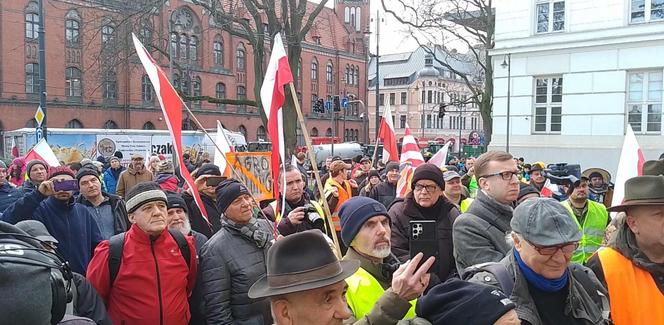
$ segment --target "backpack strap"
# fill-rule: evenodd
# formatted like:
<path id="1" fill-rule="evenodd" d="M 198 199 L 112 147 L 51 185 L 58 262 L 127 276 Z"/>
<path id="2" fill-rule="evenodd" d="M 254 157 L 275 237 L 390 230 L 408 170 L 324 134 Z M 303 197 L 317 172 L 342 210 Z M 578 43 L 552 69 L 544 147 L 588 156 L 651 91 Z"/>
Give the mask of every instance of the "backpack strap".
<path id="1" fill-rule="evenodd" d="M 168 231 L 176 242 L 180 250 L 180 252 L 186 263 L 188 269 L 190 268 L 191 260 L 190 262 L 191 256 L 190 249 L 187 241 L 184 235 L 179 231 L 171 229 L 168 230 Z"/>
<path id="2" fill-rule="evenodd" d="M 108 263 L 110 279 L 110 286 L 112 287 L 115 280 L 120 269 L 122 256 L 125 237 L 125 233 L 121 233 L 112 236 L 109 240 L 109 254 Z"/>
<path id="3" fill-rule="evenodd" d="M 585 268 L 578 264 L 572 263 L 571 266 L 571 270 L 574 277 L 586 290 L 593 301 L 601 310 L 603 319 L 610 319 L 610 307 L 608 298 L 605 290 L 598 281 L 593 281 L 590 274 L 588 274 L 589 269 Z"/>
<path id="4" fill-rule="evenodd" d="M 513 276 L 509 271 L 507 267 L 501 263 L 495 262 L 488 262 L 468 267 L 464 272 L 462 276 L 463 279 L 466 280 L 470 279 L 474 275 L 480 272 L 487 272 L 492 274 L 495 278 L 504 294 L 508 297 L 510 297 L 513 291 L 514 285 L 514 280 Z"/>

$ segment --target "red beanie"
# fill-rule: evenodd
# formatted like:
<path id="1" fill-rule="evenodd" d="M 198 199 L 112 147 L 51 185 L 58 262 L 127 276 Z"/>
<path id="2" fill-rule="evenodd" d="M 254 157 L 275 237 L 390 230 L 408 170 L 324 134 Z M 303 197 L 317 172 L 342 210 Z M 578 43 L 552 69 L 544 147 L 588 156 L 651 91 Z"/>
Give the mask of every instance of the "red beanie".
<path id="1" fill-rule="evenodd" d="M 50 167 L 49 170 L 48 179 L 50 179 L 56 176 L 61 175 L 68 175 L 72 177 L 72 178 L 76 178 L 74 173 L 69 167 L 65 166 L 58 166 L 56 167 Z"/>

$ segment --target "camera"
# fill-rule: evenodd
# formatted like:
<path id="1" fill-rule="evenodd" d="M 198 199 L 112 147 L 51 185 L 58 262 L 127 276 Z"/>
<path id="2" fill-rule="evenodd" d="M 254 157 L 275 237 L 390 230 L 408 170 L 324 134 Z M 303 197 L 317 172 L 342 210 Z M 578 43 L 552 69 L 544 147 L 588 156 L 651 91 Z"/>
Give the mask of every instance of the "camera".
<path id="1" fill-rule="evenodd" d="M 322 230 L 324 230 L 324 220 L 319 214 L 316 208 L 310 203 L 303 205 L 304 211 L 305 219 L 309 221 L 315 228 Z"/>
<path id="2" fill-rule="evenodd" d="M 553 184 L 560 185 L 564 185 L 571 186 L 578 181 L 581 177 L 581 170 L 580 165 L 576 164 L 558 163 L 554 164 L 549 164 L 544 170 L 544 176 L 548 178 Z"/>

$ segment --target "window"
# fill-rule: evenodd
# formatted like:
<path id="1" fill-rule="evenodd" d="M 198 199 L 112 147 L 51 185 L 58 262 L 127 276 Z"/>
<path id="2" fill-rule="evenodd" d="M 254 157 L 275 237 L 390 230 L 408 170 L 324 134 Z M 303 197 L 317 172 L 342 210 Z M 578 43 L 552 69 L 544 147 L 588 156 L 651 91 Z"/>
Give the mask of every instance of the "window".
<path id="1" fill-rule="evenodd" d="M 244 125 L 240 125 L 238 128 L 238 132 L 240 132 L 245 138 L 246 140 L 247 136 L 247 130 L 245 126 Z"/>
<path id="2" fill-rule="evenodd" d="M 77 119 L 71 119 L 65 126 L 65 128 L 78 128 L 76 129 L 84 128 L 82 123 Z"/>
<path id="3" fill-rule="evenodd" d="M 218 99 L 225 99 L 226 97 L 226 87 L 224 83 L 217 83 L 215 89 L 215 97 Z M 221 109 L 225 109 L 225 104 L 219 103 L 217 103 L 217 108 Z"/>
<path id="4" fill-rule="evenodd" d="M 188 39 L 187 35 L 183 34 L 181 34 L 179 38 L 179 51 L 178 56 L 179 54 L 180 59 L 186 59 L 187 57 L 188 52 L 187 49 L 188 43 Z"/>
<path id="5" fill-rule="evenodd" d="M 311 107 L 312 107 L 311 111 L 314 112 L 313 108 L 317 105 L 318 99 L 318 98 L 317 94 L 311 94 Z"/>
<path id="6" fill-rule="evenodd" d="M 245 48 L 243 44 L 244 43 L 239 43 L 236 52 L 236 67 L 238 71 L 245 71 L 246 63 L 246 55 Z"/>
<path id="7" fill-rule="evenodd" d="M 384 94 L 380 94 L 379 97 L 379 106 L 384 106 Z"/>
<path id="8" fill-rule="evenodd" d="M 359 66 L 356 66 L 355 71 L 355 85 L 359 85 L 360 79 L 360 71 Z"/>
<path id="9" fill-rule="evenodd" d="M 557 133 L 561 131 L 562 106 L 563 86 L 563 77 L 548 77 L 546 78 L 537 78 L 535 82 L 535 101 L 534 124 L 534 131 L 538 133 Z"/>
<path id="10" fill-rule="evenodd" d="M 327 128 L 326 133 L 326 135 L 324 136 L 328 137 L 332 137 L 332 130 L 331 128 Z"/>
<path id="11" fill-rule="evenodd" d="M 197 57 L 198 53 L 197 48 L 198 50 L 198 38 L 195 36 L 191 36 L 189 39 L 189 45 L 188 58 L 192 61 L 197 61 Z"/>
<path id="12" fill-rule="evenodd" d="M 170 37 L 170 56 L 171 54 L 172 58 L 176 58 L 178 57 L 177 53 L 179 40 L 178 39 L 178 34 L 176 33 L 172 33 Z"/>
<path id="13" fill-rule="evenodd" d="M 153 102 L 153 91 L 154 91 L 150 80 L 148 76 L 149 75 L 143 75 L 141 81 L 141 94 L 143 102 L 148 103 Z"/>
<path id="14" fill-rule="evenodd" d="M 78 21 L 72 19 L 68 19 L 65 23 L 65 27 L 66 29 L 65 34 L 65 38 L 68 46 L 69 45 L 78 45 L 80 40 L 80 25 Z"/>
<path id="15" fill-rule="evenodd" d="M 261 125 L 261 126 L 258 127 L 256 133 L 256 140 L 258 141 L 267 139 L 267 136 L 265 127 Z"/>
<path id="16" fill-rule="evenodd" d="M 405 92 L 401 92 L 401 99 L 400 103 L 403 105 L 407 104 L 407 93 Z"/>
<path id="17" fill-rule="evenodd" d="M 201 90 L 202 86 L 200 77 L 194 77 L 192 81 L 192 96 L 196 97 L 200 97 L 202 95 Z M 193 102 L 195 106 L 200 107 L 201 102 L 199 99 L 195 99 Z"/>
<path id="18" fill-rule="evenodd" d="M 565 1 L 538 0 L 536 6 L 536 33 L 542 33 L 562 31 L 565 29 Z"/>
<path id="19" fill-rule="evenodd" d="M 401 115 L 400 118 L 400 122 L 399 127 L 403 129 L 404 128 L 406 127 L 406 123 L 407 117 L 406 115 Z"/>
<path id="20" fill-rule="evenodd" d="M 432 128 L 432 120 L 431 115 L 426 115 L 426 128 Z"/>
<path id="21" fill-rule="evenodd" d="M 350 21 L 350 12 L 349 14 L 350 9 L 351 8 L 348 7 L 344 8 L 344 21 L 345 23 L 349 23 Z"/>
<path id="22" fill-rule="evenodd" d="M 109 25 L 106 25 L 102 27 L 101 36 L 102 45 L 104 45 L 113 40 L 113 34 L 115 30 L 113 26 Z"/>
<path id="23" fill-rule="evenodd" d="M 394 93 L 390 93 L 390 97 L 389 102 L 390 100 L 390 105 L 395 105 L 396 103 L 395 96 L 396 94 Z"/>
<path id="24" fill-rule="evenodd" d="M 630 21 L 632 23 L 639 23 L 653 21 L 657 21 L 664 20 L 664 0 L 631 0 Z"/>
<path id="25" fill-rule="evenodd" d="M 218 40 L 214 42 L 213 47 L 213 60 L 215 65 L 223 66 L 223 41 L 220 37 Z"/>
<path id="26" fill-rule="evenodd" d="M 77 68 L 73 67 L 65 68 L 65 97 L 81 97 L 81 71 Z"/>
<path id="27" fill-rule="evenodd" d="M 631 126 L 634 132 L 647 133 L 655 132 L 661 134 L 662 102 L 662 91 L 663 75 L 661 70 L 657 71 L 650 71 L 629 73 L 628 78 L 628 91 L 627 106 L 628 122 Z"/>
<path id="28" fill-rule="evenodd" d="M 318 79 L 318 63 L 315 57 L 312 61 L 311 66 L 311 80 L 314 81 Z"/>
<path id="29" fill-rule="evenodd" d="M 102 86 L 103 95 L 102 93 L 104 99 L 116 99 L 117 97 L 117 81 L 115 72 L 111 71 L 108 71 L 105 76 L 104 78 L 103 87 Z"/>
<path id="30" fill-rule="evenodd" d="M 117 124 L 117 123 L 112 120 L 109 120 L 105 122 L 103 126 L 104 129 L 117 129 L 119 128 Z"/>
<path id="31" fill-rule="evenodd" d="M 145 123 L 142 128 L 144 130 L 155 130 L 155 127 L 153 123 L 149 121 Z"/>
<path id="32" fill-rule="evenodd" d="M 321 45 L 321 37 L 319 36 L 314 36 L 313 39 L 315 44 L 320 45 Z"/>
<path id="33" fill-rule="evenodd" d="M 139 36 L 144 45 L 150 45 L 152 41 L 152 31 L 151 26 L 146 23 L 142 25 Z"/>
<path id="34" fill-rule="evenodd" d="M 334 79 L 333 66 L 331 62 L 329 62 L 326 67 L 326 79 L 327 83 L 333 83 Z"/>
<path id="35" fill-rule="evenodd" d="M 432 103 L 433 97 L 432 98 L 433 94 L 433 93 L 430 89 L 427 93 L 427 103 Z"/>
<path id="36" fill-rule="evenodd" d="M 479 122 L 477 117 L 471 117 L 471 129 L 476 130 L 480 129 L 479 128 Z"/>
<path id="37" fill-rule="evenodd" d="M 246 98 L 246 88 L 243 86 L 237 86 L 236 90 L 237 92 L 237 99 L 240 100 L 245 100 Z M 245 111 L 246 109 L 246 105 L 242 104 L 240 105 L 238 105 L 238 109 L 242 111 Z"/>
<path id="38" fill-rule="evenodd" d="M 311 131 L 311 137 L 317 137 L 319 136 L 319 132 L 317 128 L 315 127 L 313 127 Z"/>
<path id="39" fill-rule="evenodd" d="M 351 71 L 349 66 L 347 65 L 346 64 L 345 73 L 345 82 L 346 84 L 350 84 L 352 83 L 351 76 Z"/>
<path id="40" fill-rule="evenodd" d="M 35 94 L 39 93 L 39 89 L 40 85 L 39 80 L 39 65 L 36 63 L 29 63 L 25 65 L 25 92 L 31 94 Z"/>
<path id="41" fill-rule="evenodd" d="M 36 13 L 26 13 L 25 16 L 25 38 L 29 39 L 33 39 L 33 40 L 38 38 L 39 19 L 39 15 Z"/>

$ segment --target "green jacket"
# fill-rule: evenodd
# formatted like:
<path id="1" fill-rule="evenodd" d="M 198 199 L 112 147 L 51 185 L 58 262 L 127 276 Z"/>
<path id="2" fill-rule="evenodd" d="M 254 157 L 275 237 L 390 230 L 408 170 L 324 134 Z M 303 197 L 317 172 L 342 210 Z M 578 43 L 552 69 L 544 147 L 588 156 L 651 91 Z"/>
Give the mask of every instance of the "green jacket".
<path id="1" fill-rule="evenodd" d="M 583 224 L 580 223 L 577 217 L 574 213 L 569 200 L 567 200 L 562 202 L 563 206 L 568 210 L 572 218 L 574 219 L 582 233 L 582 237 L 579 242 L 579 246 L 572 257 L 572 262 L 583 264 L 601 247 L 607 225 L 609 220 L 607 211 L 604 205 L 587 199 L 588 208 L 583 219 Z"/>

